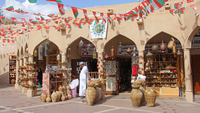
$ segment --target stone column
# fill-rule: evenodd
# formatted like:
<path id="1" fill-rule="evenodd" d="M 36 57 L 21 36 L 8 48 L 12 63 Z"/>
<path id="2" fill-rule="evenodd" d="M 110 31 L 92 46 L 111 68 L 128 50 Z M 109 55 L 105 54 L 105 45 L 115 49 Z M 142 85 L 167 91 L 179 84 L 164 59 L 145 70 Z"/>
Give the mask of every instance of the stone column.
<path id="1" fill-rule="evenodd" d="M 145 75 L 144 74 L 144 51 L 142 50 L 143 51 L 139 50 L 138 49 L 139 62 L 138 61 L 139 65 L 137 65 L 141 68 L 137 71 L 141 71 L 141 74 Z"/>
<path id="2" fill-rule="evenodd" d="M 99 73 L 103 73 L 103 60 L 104 60 L 103 56 L 103 52 L 98 52 L 98 59 L 99 63 L 98 67 L 100 67 L 98 70 Z M 100 79 L 100 76 L 99 77 Z"/>
<path id="3" fill-rule="evenodd" d="M 19 62 L 19 66 L 20 66 L 24 65 L 22 63 L 22 58 L 20 58 Z M 20 90 L 22 90 L 22 86 L 20 84 L 18 88 Z M 19 69 L 19 70 L 21 74 L 22 69 Z"/>
<path id="4" fill-rule="evenodd" d="M 61 56 L 61 64 L 59 64 L 60 67 L 65 69 L 66 67 L 66 57 L 65 53 L 62 53 Z M 62 71 L 63 73 L 63 85 L 65 85 L 66 87 L 67 83 L 67 71 Z"/>
<path id="5" fill-rule="evenodd" d="M 185 82 L 186 92 L 185 90 L 186 94 L 186 101 L 189 102 L 193 102 L 193 82 L 191 73 L 191 69 L 190 54 L 190 48 L 184 48 L 184 60 L 185 66 L 184 64 L 185 74 Z"/>
<path id="6" fill-rule="evenodd" d="M 25 94 L 27 92 L 27 97 L 33 97 L 34 95 L 34 89 L 32 88 L 28 88 L 24 90 L 28 90 L 26 91 L 24 91 Z M 33 56 L 31 56 L 33 55 L 29 56 L 29 62 L 32 63 L 33 63 Z M 33 80 L 29 80 L 29 85 L 31 85 L 29 86 L 34 85 Z"/>

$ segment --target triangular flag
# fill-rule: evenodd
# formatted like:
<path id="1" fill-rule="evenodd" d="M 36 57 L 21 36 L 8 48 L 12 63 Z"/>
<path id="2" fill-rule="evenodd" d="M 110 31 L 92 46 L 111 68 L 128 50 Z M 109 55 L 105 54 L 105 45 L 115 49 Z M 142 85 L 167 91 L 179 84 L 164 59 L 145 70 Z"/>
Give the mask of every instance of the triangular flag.
<path id="1" fill-rule="evenodd" d="M 47 16 L 51 18 L 52 18 L 56 15 L 51 13 L 48 15 Z"/>
<path id="2" fill-rule="evenodd" d="M 96 17 L 96 13 L 97 12 L 93 11 L 92 12 L 97 22 L 99 22 L 99 20 L 97 16 Z"/>
<path id="3" fill-rule="evenodd" d="M 182 6 L 183 2 L 177 2 L 179 3 L 174 3 L 174 8 L 176 9 L 180 9 Z"/>
<path id="4" fill-rule="evenodd" d="M 103 21 L 105 24 L 106 22 L 106 18 L 103 13 L 100 13 L 101 17 L 102 15 Z"/>
<path id="5" fill-rule="evenodd" d="M 197 9 L 196 5 L 192 5 L 190 6 L 192 10 L 196 10 Z"/>
<path id="6" fill-rule="evenodd" d="M 50 1 L 60 3 L 62 3 L 62 1 L 60 0 L 47 0 L 45 1 Z"/>
<path id="7" fill-rule="evenodd" d="M 174 16 L 177 12 L 177 10 L 175 9 L 170 9 L 169 12 Z"/>
<path id="8" fill-rule="evenodd" d="M 33 13 L 34 15 L 41 16 L 41 14 L 39 13 Z"/>
<path id="9" fill-rule="evenodd" d="M 58 8 L 60 12 L 61 15 L 64 15 L 65 13 L 64 4 L 58 3 L 56 4 L 58 4 Z"/>
<path id="10" fill-rule="evenodd" d="M 194 2 L 194 0 L 187 0 L 187 3 Z"/>
<path id="11" fill-rule="evenodd" d="M 78 11 L 76 7 L 73 7 L 71 6 L 73 13 L 75 17 L 75 19 L 76 19 L 79 13 L 78 12 Z"/>
<path id="12" fill-rule="evenodd" d="M 18 13 L 20 14 L 21 12 L 20 8 L 14 11 Z"/>
<path id="13" fill-rule="evenodd" d="M 4 10 L 10 11 L 14 11 L 14 7 L 13 6 L 10 6 Z"/>
<path id="14" fill-rule="evenodd" d="M 87 10 L 83 9 L 83 11 L 86 21 L 89 22 L 89 17 L 87 15 Z"/>

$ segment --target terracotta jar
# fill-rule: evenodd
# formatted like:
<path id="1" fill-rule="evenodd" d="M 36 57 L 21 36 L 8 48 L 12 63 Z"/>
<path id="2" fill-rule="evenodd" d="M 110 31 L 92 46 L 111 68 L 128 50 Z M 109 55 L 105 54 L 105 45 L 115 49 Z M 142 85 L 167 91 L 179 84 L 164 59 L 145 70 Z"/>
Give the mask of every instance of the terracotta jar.
<path id="1" fill-rule="evenodd" d="M 47 98 L 46 94 L 42 93 L 40 97 L 41 101 L 44 102 L 46 101 L 46 96 Z"/>
<path id="2" fill-rule="evenodd" d="M 112 59 L 114 59 L 114 47 L 112 45 L 111 54 Z"/>
<path id="3" fill-rule="evenodd" d="M 92 106 L 94 104 L 96 97 L 96 91 L 94 87 L 94 84 L 91 84 L 87 83 L 88 88 L 86 89 L 85 94 L 86 104 Z"/>
<path id="4" fill-rule="evenodd" d="M 152 48 L 153 51 L 156 52 L 158 51 L 158 46 L 157 45 L 153 45 Z"/>
<path id="5" fill-rule="evenodd" d="M 63 101 L 65 101 L 65 97 L 63 93 L 61 99 Z"/>
<path id="6" fill-rule="evenodd" d="M 140 107 L 143 96 L 142 92 L 139 90 L 140 85 L 139 85 L 135 83 L 132 85 L 132 90 L 130 96 L 132 102 L 132 106 L 135 108 L 136 108 Z"/>
<path id="7" fill-rule="evenodd" d="M 105 60 L 109 59 L 109 55 L 108 57 L 107 52 L 104 58 Z"/>
<path id="8" fill-rule="evenodd" d="M 157 95 L 157 94 L 153 87 L 147 87 L 144 95 L 145 97 L 146 102 L 148 107 L 154 107 Z"/>
<path id="9" fill-rule="evenodd" d="M 49 95 L 46 99 L 46 103 L 47 101 L 48 103 L 52 100 L 51 99 Z"/>
<path id="10" fill-rule="evenodd" d="M 52 102 L 56 102 L 57 100 L 57 94 L 54 90 L 51 96 L 52 100 Z"/>
<path id="11" fill-rule="evenodd" d="M 65 100 L 69 99 L 68 98 L 68 97 L 65 93 Z"/>
<path id="12" fill-rule="evenodd" d="M 95 102 L 96 104 L 99 100 L 100 102 L 101 96 L 101 88 L 97 87 L 96 88 L 96 95 Z"/>
<path id="13" fill-rule="evenodd" d="M 161 51 L 164 52 L 166 48 L 166 46 L 163 42 L 163 41 L 162 39 L 162 44 L 160 46 Z"/>
<path id="14" fill-rule="evenodd" d="M 60 85 L 58 89 L 60 91 L 64 90 L 63 89 L 61 85 Z"/>

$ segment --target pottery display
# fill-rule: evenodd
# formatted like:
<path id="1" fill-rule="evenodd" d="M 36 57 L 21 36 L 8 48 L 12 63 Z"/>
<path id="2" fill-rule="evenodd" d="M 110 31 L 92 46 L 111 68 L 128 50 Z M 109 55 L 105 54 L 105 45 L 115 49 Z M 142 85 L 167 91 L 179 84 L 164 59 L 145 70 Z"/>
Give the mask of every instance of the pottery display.
<path id="1" fill-rule="evenodd" d="M 96 87 L 96 96 L 94 104 L 95 103 L 96 103 L 101 100 L 101 88 L 97 87 Z"/>
<path id="2" fill-rule="evenodd" d="M 152 48 L 153 51 L 156 52 L 158 51 L 158 46 L 157 45 L 153 45 Z"/>
<path id="3" fill-rule="evenodd" d="M 69 97 L 65 94 L 64 93 L 65 99 L 66 101 L 68 98 Z"/>
<path id="4" fill-rule="evenodd" d="M 95 80 L 92 80 L 95 84 L 94 88 L 95 87 L 99 87 L 101 85 L 101 81 L 98 79 L 93 79 Z"/>
<path id="5" fill-rule="evenodd" d="M 140 107 L 143 96 L 142 92 L 139 90 L 140 85 L 139 85 L 134 82 L 134 84 L 132 86 L 132 90 L 130 96 L 132 102 L 132 106 L 135 108 L 136 108 Z"/>
<path id="6" fill-rule="evenodd" d="M 52 102 L 56 102 L 57 100 L 57 96 L 58 96 L 56 92 L 54 90 L 51 96 L 52 100 Z"/>
<path id="7" fill-rule="evenodd" d="M 175 44 L 174 41 L 175 41 L 172 37 L 168 44 L 168 48 L 171 49 L 172 49 L 174 44 Z"/>
<path id="8" fill-rule="evenodd" d="M 63 101 L 67 100 L 66 99 L 64 95 L 63 93 L 61 99 Z"/>
<path id="9" fill-rule="evenodd" d="M 87 83 L 88 88 L 86 89 L 85 94 L 86 104 L 92 106 L 94 104 L 96 97 L 96 91 L 94 87 L 94 84 L 91 84 Z"/>
<path id="10" fill-rule="evenodd" d="M 49 95 L 46 99 L 46 103 L 47 101 L 48 103 L 52 100 L 51 99 Z"/>
<path id="11" fill-rule="evenodd" d="M 46 94 L 42 93 L 40 96 L 41 101 L 44 102 L 46 101 L 46 96 L 47 98 Z"/>
<path id="12" fill-rule="evenodd" d="M 111 54 L 112 59 L 114 59 L 114 47 L 112 45 Z"/>
<path id="13" fill-rule="evenodd" d="M 126 52 L 127 52 L 129 56 L 130 56 L 130 55 L 132 51 L 130 48 L 131 47 L 129 47 Z"/>
<path id="14" fill-rule="evenodd" d="M 146 55 L 147 58 L 151 58 L 153 55 L 148 49 L 148 53 Z"/>
<path id="15" fill-rule="evenodd" d="M 69 84 L 68 86 L 67 84 L 66 89 L 69 90 L 70 88 Z"/>
<path id="16" fill-rule="evenodd" d="M 161 51 L 164 52 L 165 52 L 166 46 L 163 41 L 162 39 L 162 44 L 160 46 Z"/>
<path id="17" fill-rule="evenodd" d="M 145 100 L 146 102 L 148 107 L 154 107 L 157 95 L 157 93 L 154 89 L 153 87 L 147 87 L 145 93 L 144 92 Z"/>
<path id="18" fill-rule="evenodd" d="M 70 100 L 72 97 L 72 96 L 68 94 L 67 98 L 68 97 Z"/>

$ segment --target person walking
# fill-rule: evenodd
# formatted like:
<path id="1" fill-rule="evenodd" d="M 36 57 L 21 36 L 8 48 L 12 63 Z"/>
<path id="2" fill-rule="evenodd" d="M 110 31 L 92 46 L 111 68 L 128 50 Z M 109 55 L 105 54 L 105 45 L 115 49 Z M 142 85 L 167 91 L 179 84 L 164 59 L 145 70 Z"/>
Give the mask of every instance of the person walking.
<path id="1" fill-rule="evenodd" d="M 82 99 L 85 98 L 86 83 L 88 80 L 88 70 L 87 66 L 84 65 L 84 62 L 80 62 L 79 66 L 80 65 L 81 68 L 82 66 L 82 70 L 81 70 L 79 79 L 80 79 L 79 91 L 79 95 Z"/>
<path id="2" fill-rule="evenodd" d="M 38 79 L 39 88 L 43 87 L 42 86 L 42 72 L 41 68 L 39 68 L 38 73 L 37 79 Z"/>

